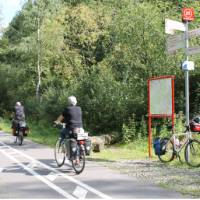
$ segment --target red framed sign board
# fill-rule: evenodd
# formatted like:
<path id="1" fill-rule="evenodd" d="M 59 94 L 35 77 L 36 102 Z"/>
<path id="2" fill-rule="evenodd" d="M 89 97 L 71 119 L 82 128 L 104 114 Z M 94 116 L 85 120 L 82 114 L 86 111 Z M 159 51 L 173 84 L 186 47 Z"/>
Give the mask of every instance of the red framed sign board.
<path id="1" fill-rule="evenodd" d="M 153 118 L 171 118 L 172 120 L 172 127 L 174 127 L 174 114 L 175 110 L 174 101 L 174 82 L 175 76 L 159 76 L 161 77 L 156 77 L 148 79 L 148 145 L 149 157 L 152 157 L 152 152 L 151 148 L 152 144 L 152 130 L 151 125 L 152 127 L 152 122 L 151 122 Z"/>

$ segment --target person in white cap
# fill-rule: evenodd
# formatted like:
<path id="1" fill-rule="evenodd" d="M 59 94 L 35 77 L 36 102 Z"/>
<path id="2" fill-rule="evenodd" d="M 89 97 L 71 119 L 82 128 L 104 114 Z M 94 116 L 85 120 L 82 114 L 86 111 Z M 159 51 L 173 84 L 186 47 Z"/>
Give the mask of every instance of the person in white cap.
<path id="1" fill-rule="evenodd" d="M 13 117 L 12 123 L 13 135 L 15 135 L 16 131 L 17 127 L 18 129 L 19 123 L 24 122 L 25 124 L 25 114 L 23 104 L 22 106 L 20 102 L 16 102 L 16 103 L 13 110 L 12 119 Z"/>
<path id="2" fill-rule="evenodd" d="M 83 127 L 82 120 L 82 111 L 80 106 L 77 106 L 77 100 L 75 96 L 69 96 L 68 99 L 68 106 L 65 108 L 64 109 L 62 113 L 54 122 L 57 124 L 62 122 L 66 124 L 64 129 L 61 131 L 61 135 L 60 135 L 62 139 L 63 139 L 69 136 L 70 129 L 71 130 L 72 130 L 76 128 L 81 128 Z"/>

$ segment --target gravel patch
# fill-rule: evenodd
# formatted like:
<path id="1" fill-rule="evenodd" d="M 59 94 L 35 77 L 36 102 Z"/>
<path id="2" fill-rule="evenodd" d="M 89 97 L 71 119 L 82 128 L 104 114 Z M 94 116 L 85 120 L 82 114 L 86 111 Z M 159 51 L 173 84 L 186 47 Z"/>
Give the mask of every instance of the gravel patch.
<path id="1" fill-rule="evenodd" d="M 124 161 L 107 162 L 102 164 L 104 165 L 115 170 L 117 170 L 121 172 L 119 173 L 127 174 L 143 180 L 147 182 L 155 184 L 164 187 L 175 190 L 182 193 L 183 194 L 188 195 L 192 198 L 200 198 L 200 168 L 190 168 L 186 166 L 186 167 L 183 166 L 179 167 L 169 164 L 159 162 L 161 161 L 145 160 L 122 160 Z"/>

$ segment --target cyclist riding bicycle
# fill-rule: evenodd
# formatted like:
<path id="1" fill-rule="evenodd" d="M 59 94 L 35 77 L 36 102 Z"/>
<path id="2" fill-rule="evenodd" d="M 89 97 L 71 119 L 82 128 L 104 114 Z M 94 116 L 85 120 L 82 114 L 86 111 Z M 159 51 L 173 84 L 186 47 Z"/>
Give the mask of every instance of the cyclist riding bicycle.
<path id="1" fill-rule="evenodd" d="M 13 110 L 12 117 L 12 127 L 11 127 L 13 131 L 13 136 L 17 135 L 16 134 L 16 132 L 19 128 L 21 123 L 22 125 L 23 123 L 23 127 L 26 123 L 25 120 L 25 115 L 24 108 L 21 104 L 20 102 L 16 102 L 15 106 Z"/>
<path id="2" fill-rule="evenodd" d="M 81 107 L 77 106 L 77 100 L 75 96 L 72 96 L 68 97 L 68 103 L 69 105 L 65 108 L 64 109 L 61 115 L 54 121 L 56 124 L 61 123 L 65 123 L 65 127 L 62 130 L 60 134 L 61 139 L 69 138 L 70 131 L 74 131 L 72 130 L 76 128 L 81 128 L 83 127 L 82 120 L 82 112 Z"/>

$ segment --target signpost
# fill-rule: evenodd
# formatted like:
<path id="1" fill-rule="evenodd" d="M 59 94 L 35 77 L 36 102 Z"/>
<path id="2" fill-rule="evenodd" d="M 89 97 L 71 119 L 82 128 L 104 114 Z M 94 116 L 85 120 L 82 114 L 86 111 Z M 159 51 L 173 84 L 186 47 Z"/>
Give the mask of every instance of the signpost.
<path id="1" fill-rule="evenodd" d="M 186 59 L 183 63 L 182 68 L 184 70 L 185 76 L 185 103 L 186 111 L 185 109 L 186 115 L 186 125 L 189 126 L 189 70 L 194 70 L 194 62 L 190 61 L 189 60 L 189 55 L 192 55 L 200 53 L 200 46 L 194 47 L 189 47 L 189 39 L 191 38 L 200 36 L 200 28 L 189 31 L 188 26 L 189 22 L 193 21 L 195 17 L 193 8 L 183 8 L 182 11 L 182 21 L 185 23 L 171 21 L 167 19 L 165 21 L 165 32 L 169 34 L 174 34 L 175 30 L 179 30 L 184 32 L 184 34 L 180 33 L 182 34 L 168 37 L 166 43 L 166 49 L 169 54 L 173 53 L 177 50 L 181 48 L 185 48 L 185 53 Z"/>
<path id="2" fill-rule="evenodd" d="M 189 60 L 189 55 L 192 55 L 200 53 L 200 46 L 198 47 L 189 47 L 189 39 L 191 38 L 200 36 L 200 28 L 189 31 L 188 26 L 189 22 L 193 21 L 195 17 L 193 8 L 183 8 L 182 11 L 182 20 L 184 23 L 168 19 L 165 19 L 165 31 L 168 35 L 169 34 L 173 35 L 173 36 L 168 37 L 166 43 L 166 49 L 169 54 L 171 54 L 177 51 L 178 49 L 183 48 L 185 49 L 185 53 L 186 59 L 183 63 L 182 66 L 182 70 L 184 70 L 185 78 L 185 103 L 186 111 L 185 109 L 186 117 L 186 126 L 189 126 L 189 70 L 194 70 L 194 62 L 190 61 Z M 150 105 L 148 115 L 149 117 L 149 132 L 151 132 L 151 117 L 153 116 L 151 112 L 151 106 Z M 185 33 L 182 33 L 178 35 L 174 35 L 175 32 L 175 30 L 183 31 Z M 149 138 L 149 146 L 151 142 L 151 135 Z M 158 104 L 155 103 L 155 107 L 157 110 Z M 172 119 L 172 127 L 174 128 L 173 120 L 173 116 Z M 149 148 L 149 157 L 151 157 L 151 153 Z M 172 108 L 172 116 L 174 115 L 174 111 Z M 152 98 L 148 104 L 151 105 Z M 148 83 L 148 88 L 150 89 L 149 85 Z M 155 95 L 157 92 L 157 88 L 156 90 Z"/>
<path id="3" fill-rule="evenodd" d="M 176 36 L 172 36 L 168 38 L 167 37 L 166 47 L 167 51 L 169 54 L 173 53 L 177 50 L 181 48 L 184 48 L 185 45 L 184 40 L 184 36 L 185 35 L 181 34 Z"/>
<path id="4" fill-rule="evenodd" d="M 172 54 L 177 50 L 181 48 L 184 48 L 185 45 L 184 40 L 184 35 L 182 34 L 179 35 L 171 36 L 168 38 L 167 37 L 166 49 L 169 54 Z M 175 30 L 184 31 L 185 31 L 186 27 L 185 27 L 184 23 L 168 19 L 165 19 L 165 32 L 173 35 L 175 32 Z"/>
<path id="5" fill-rule="evenodd" d="M 181 48 L 184 48 L 185 46 L 185 34 L 182 33 L 178 35 L 174 35 L 167 38 L 166 43 L 166 49 L 168 54 L 172 54 L 177 50 Z M 193 30 L 189 31 L 188 32 L 188 39 L 200 36 L 200 28 L 196 29 Z M 191 55 L 195 54 L 200 53 L 200 51 L 198 47 L 192 47 L 194 48 L 189 48 L 188 51 L 187 55 Z M 171 30 L 168 32 L 172 33 L 173 32 L 174 34 L 174 30 L 169 29 Z"/>

